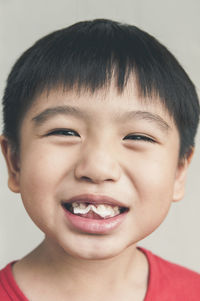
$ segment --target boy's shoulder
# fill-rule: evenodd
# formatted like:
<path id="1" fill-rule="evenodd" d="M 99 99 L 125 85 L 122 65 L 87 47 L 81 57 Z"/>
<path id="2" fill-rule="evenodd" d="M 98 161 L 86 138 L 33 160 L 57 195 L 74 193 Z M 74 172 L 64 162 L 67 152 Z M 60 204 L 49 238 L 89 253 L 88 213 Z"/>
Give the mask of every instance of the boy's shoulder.
<path id="1" fill-rule="evenodd" d="M 25 297 L 15 281 L 15 280 L 12 273 L 12 264 L 15 262 L 11 262 L 2 269 L 0 271 L 0 300 L 5 301 L 27 301 L 29 300 Z"/>
<path id="2" fill-rule="evenodd" d="M 168 261 L 160 257 L 145 249 L 139 248 L 143 251 L 147 258 L 149 263 L 149 281 L 147 295 L 145 301 L 153 300 L 155 301 L 159 300 L 166 301 L 196 301 L 200 300 L 200 274 L 189 269 Z"/>

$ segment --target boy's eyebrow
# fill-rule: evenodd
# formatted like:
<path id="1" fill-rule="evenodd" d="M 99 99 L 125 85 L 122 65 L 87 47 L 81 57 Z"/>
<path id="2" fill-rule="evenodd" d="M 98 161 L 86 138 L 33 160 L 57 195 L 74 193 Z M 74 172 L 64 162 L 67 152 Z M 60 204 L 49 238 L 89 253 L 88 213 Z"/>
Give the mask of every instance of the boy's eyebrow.
<path id="1" fill-rule="evenodd" d="M 170 128 L 171 129 L 170 125 L 159 115 L 154 113 L 152 113 L 148 111 L 143 111 L 140 110 L 136 111 L 129 111 L 122 114 L 120 118 L 123 122 L 124 121 L 131 119 L 147 120 L 147 121 L 155 123 L 158 127 L 167 132 Z"/>
<path id="2" fill-rule="evenodd" d="M 58 106 L 46 109 L 37 115 L 32 118 L 32 119 L 37 127 L 49 119 L 57 115 L 68 115 L 78 117 L 83 119 L 84 118 L 89 118 L 90 114 L 87 112 L 75 107 L 67 105 L 63 105 L 65 106 Z M 171 128 L 167 122 L 160 116 L 157 114 L 146 111 L 136 110 L 138 111 L 130 111 L 121 113 L 116 115 L 114 119 L 124 122 L 133 119 L 146 120 L 154 123 L 163 130 L 167 131 Z"/>
<path id="3" fill-rule="evenodd" d="M 31 119 L 35 122 L 35 124 L 39 126 L 40 125 L 50 118 L 51 118 L 57 115 L 69 115 L 82 118 L 88 117 L 88 113 L 79 109 L 78 108 L 66 105 L 64 106 L 58 106 L 46 109 Z"/>

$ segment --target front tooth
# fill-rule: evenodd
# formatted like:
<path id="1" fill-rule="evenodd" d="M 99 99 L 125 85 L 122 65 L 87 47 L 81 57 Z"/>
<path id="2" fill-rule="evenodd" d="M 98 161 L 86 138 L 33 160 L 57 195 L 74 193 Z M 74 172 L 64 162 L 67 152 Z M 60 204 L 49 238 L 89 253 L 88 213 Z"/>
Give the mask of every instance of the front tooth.
<path id="1" fill-rule="evenodd" d="M 110 206 L 102 204 L 98 205 L 97 204 L 97 209 L 100 211 L 105 211 L 105 210 L 110 208 Z"/>
<path id="2" fill-rule="evenodd" d="M 102 217 L 106 217 L 110 216 L 111 217 L 116 215 L 117 214 L 111 206 L 104 204 L 100 204 L 102 205 L 98 205 L 96 209 L 95 207 L 95 211 L 94 209 L 95 213 L 96 213 Z"/>

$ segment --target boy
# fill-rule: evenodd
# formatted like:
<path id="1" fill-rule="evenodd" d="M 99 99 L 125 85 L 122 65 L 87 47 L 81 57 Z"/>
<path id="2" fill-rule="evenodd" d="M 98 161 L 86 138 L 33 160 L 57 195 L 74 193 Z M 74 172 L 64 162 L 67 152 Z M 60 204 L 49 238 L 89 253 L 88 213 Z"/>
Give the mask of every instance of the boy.
<path id="1" fill-rule="evenodd" d="M 122 24 L 108 20 L 96 20 L 79 23 L 53 33 L 40 40 L 21 56 L 10 73 L 3 101 L 4 131 L 1 137 L 1 147 L 7 163 L 9 176 L 8 185 L 13 192 L 20 193 L 26 210 L 34 222 L 45 234 L 44 241 L 34 250 L 19 261 L 11 263 L 0 272 L 0 300 L 62 301 L 69 300 L 98 300 L 193 301 L 200 300 L 200 274 L 168 262 L 137 246 L 138 241 L 147 236 L 158 227 L 168 213 L 172 201 L 178 201 L 183 197 L 186 174 L 194 149 L 194 139 L 199 119 L 199 105 L 194 86 L 183 69 L 169 51 L 150 35 L 133 26 Z"/>

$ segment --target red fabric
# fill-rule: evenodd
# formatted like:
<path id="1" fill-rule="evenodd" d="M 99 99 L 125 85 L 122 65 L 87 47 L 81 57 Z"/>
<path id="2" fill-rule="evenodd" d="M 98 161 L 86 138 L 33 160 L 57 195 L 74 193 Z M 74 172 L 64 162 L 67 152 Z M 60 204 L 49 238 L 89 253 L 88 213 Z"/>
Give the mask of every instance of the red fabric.
<path id="1" fill-rule="evenodd" d="M 149 279 L 147 292 L 144 301 L 200 301 L 200 274 L 199 274 L 188 269 L 164 260 L 148 251 L 142 248 L 140 249 L 147 257 L 149 264 Z M 11 267 L 13 263 L 9 263 L 4 269 L 0 271 L 0 300 L 3 301 L 29 301 L 23 294 L 17 285 L 13 277 Z"/>
<path id="2" fill-rule="evenodd" d="M 24 295 L 19 288 L 13 276 L 12 271 L 12 263 L 9 263 L 4 269 L 0 271 L 0 300 L 3 301 L 29 301 Z"/>
<path id="3" fill-rule="evenodd" d="M 200 274 L 199 274 L 188 269 L 180 266 L 176 264 L 171 263 L 153 254 L 149 251 L 139 248 L 144 252 L 147 257 L 149 264 L 149 278 L 148 289 L 144 301 L 200 301 Z"/>

